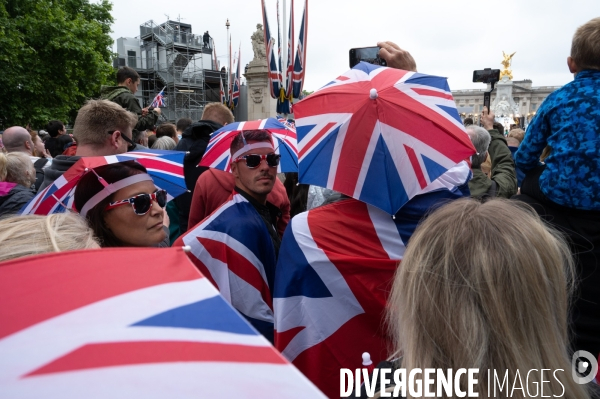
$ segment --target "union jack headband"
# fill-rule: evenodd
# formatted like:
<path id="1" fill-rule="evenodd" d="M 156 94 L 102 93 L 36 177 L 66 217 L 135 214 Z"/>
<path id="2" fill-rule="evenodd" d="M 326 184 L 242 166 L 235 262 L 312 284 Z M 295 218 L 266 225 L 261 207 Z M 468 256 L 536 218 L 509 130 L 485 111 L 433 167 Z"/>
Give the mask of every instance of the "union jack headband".
<path id="1" fill-rule="evenodd" d="M 240 132 L 244 146 L 233 154 L 231 157 L 231 161 L 232 160 L 236 159 L 244 153 L 253 149 L 262 148 L 269 148 L 275 151 L 275 150 L 271 141 L 269 142 L 262 141 L 251 144 L 247 143 L 243 132 Z"/>
<path id="2" fill-rule="evenodd" d="M 103 189 L 88 200 L 83 206 L 80 212 L 80 215 L 85 218 L 88 212 L 102 201 L 107 198 L 115 192 L 121 189 L 143 181 L 153 181 L 149 174 L 143 173 L 133 175 L 126 178 L 110 184 L 106 184 L 105 180 L 101 177 L 92 169 L 92 171 L 98 178 L 100 182 L 104 185 Z"/>

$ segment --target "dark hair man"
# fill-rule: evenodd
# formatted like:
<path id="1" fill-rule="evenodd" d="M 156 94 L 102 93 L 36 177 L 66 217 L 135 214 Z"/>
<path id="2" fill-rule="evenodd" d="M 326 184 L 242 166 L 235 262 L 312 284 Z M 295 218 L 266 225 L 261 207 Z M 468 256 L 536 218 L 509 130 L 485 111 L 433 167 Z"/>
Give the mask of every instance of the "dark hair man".
<path id="1" fill-rule="evenodd" d="M 243 132 L 231 142 L 231 169 L 235 179 L 235 188 L 228 200 L 196 227 L 180 237 L 175 241 L 174 246 L 186 245 L 191 247 L 190 258 L 223 294 L 226 299 L 252 323 L 254 327 L 273 343 L 273 329 L 272 294 L 276 260 L 280 244 L 280 240 L 275 227 L 277 218 L 280 214 L 279 208 L 267 201 L 267 197 L 275 184 L 279 155 L 275 154 L 271 135 L 263 130 Z M 226 266 L 229 270 L 223 271 Z"/>
<path id="2" fill-rule="evenodd" d="M 132 68 L 124 66 L 119 69 L 117 73 L 117 80 L 118 86 L 103 86 L 101 89 L 101 99 L 105 99 L 116 103 L 131 112 L 137 115 L 138 119 L 137 123 L 134 128 L 139 131 L 151 128 L 155 124 L 161 112 L 160 108 L 156 108 L 150 112 L 148 107 L 142 109 L 137 99 L 134 95 L 137 92 L 140 81 L 139 74 Z"/>
<path id="3" fill-rule="evenodd" d="M 47 124 L 46 129 L 50 137 L 44 144 L 46 149 L 50 152 L 50 154 L 53 158 L 61 154 L 64 150 L 59 142 L 58 138 L 66 134 L 67 130 L 62 122 L 57 120 L 52 120 Z"/>
<path id="4" fill-rule="evenodd" d="M 172 138 L 175 142 L 175 143 L 179 143 L 179 138 L 177 136 L 177 131 L 175 125 L 174 125 L 170 123 L 166 123 L 159 125 L 156 130 L 156 137 L 159 138 L 165 136 Z"/>
<path id="5" fill-rule="evenodd" d="M 176 128 L 178 137 L 181 138 L 183 134 L 183 133 L 193 122 L 191 118 L 180 118 L 176 123 Z"/>

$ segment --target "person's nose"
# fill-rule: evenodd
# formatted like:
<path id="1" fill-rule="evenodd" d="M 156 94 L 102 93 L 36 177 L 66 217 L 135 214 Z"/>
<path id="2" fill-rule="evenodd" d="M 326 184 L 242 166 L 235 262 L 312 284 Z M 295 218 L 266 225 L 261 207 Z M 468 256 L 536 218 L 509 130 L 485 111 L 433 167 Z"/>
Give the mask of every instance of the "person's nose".
<path id="1" fill-rule="evenodd" d="M 262 171 L 267 170 L 269 170 L 270 167 L 268 166 L 266 158 L 265 159 L 261 159 L 261 161 L 259 165 L 259 169 Z"/>
<path id="2" fill-rule="evenodd" d="M 153 199 L 152 201 L 152 205 L 150 209 L 150 213 L 153 217 L 154 216 L 158 214 L 162 214 L 163 210 L 156 199 Z"/>

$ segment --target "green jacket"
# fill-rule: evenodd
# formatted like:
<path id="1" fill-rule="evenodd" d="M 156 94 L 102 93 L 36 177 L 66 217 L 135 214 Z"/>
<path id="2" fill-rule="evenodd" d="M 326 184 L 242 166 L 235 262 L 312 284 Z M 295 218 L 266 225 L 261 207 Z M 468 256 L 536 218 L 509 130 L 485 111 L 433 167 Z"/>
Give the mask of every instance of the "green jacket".
<path id="1" fill-rule="evenodd" d="M 488 150 L 492 163 L 491 176 L 491 180 L 482 172 L 480 167 L 472 168 L 473 177 L 469 182 L 469 187 L 472 197 L 480 197 L 487 193 L 492 185 L 492 180 L 496 182 L 496 197 L 510 198 L 517 193 L 517 183 L 515 165 L 510 150 L 507 145 L 506 140 L 496 129 L 490 130 L 491 140 Z"/>
<path id="2" fill-rule="evenodd" d="M 128 88 L 121 86 L 103 86 L 101 89 L 101 99 L 109 100 L 118 104 L 124 108 L 138 116 L 138 121 L 135 127 L 136 130 L 141 131 L 152 128 L 156 124 L 159 115 L 153 111 L 148 113 L 146 116 L 142 116 L 142 109 L 140 106 L 138 101 Z"/>

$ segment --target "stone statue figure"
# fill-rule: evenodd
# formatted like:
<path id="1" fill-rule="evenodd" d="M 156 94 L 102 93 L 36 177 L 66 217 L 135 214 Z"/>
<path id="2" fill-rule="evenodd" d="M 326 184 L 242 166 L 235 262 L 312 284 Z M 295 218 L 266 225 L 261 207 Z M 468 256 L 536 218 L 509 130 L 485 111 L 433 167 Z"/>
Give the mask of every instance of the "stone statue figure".
<path id="1" fill-rule="evenodd" d="M 507 76 L 509 80 L 513 80 L 512 72 L 510 69 L 512 58 L 516 53 L 516 52 L 511 53 L 513 54 L 507 55 L 503 50 L 503 60 L 501 63 L 504 67 L 504 68 L 501 72 L 500 76 L 501 80 L 504 76 Z"/>
<path id="2" fill-rule="evenodd" d="M 511 112 L 511 107 L 509 102 L 507 101 L 506 96 L 503 96 L 501 100 L 496 104 L 494 111 L 495 115 L 498 116 L 504 115 L 507 116 L 512 113 Z"/>
<path id="3" fill-rule="evenodd" d="M 257 30 L 253 33 L 251 37 L 254 54 L 254 60 L 261 60 L 266 59 L 266 49 L 264 39 L 264 35 L 263 28 L 262 24 L 257 24 Z"/>

